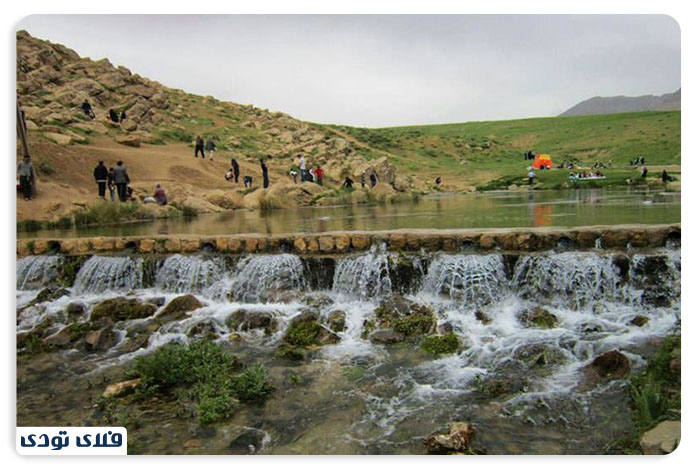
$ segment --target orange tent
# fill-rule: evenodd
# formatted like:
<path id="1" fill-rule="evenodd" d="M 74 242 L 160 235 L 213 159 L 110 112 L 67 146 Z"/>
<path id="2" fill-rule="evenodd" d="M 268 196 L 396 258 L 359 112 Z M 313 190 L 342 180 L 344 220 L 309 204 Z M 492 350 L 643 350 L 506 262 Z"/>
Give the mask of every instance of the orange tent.
<path id="1" fill-rule="evenodd" d="M 548 154 L 538 154 L 534 160 L 532 164 L 533 168 L 538 170 L 542 168 L 549 169 L 553 167 L 552 160 Z"/>

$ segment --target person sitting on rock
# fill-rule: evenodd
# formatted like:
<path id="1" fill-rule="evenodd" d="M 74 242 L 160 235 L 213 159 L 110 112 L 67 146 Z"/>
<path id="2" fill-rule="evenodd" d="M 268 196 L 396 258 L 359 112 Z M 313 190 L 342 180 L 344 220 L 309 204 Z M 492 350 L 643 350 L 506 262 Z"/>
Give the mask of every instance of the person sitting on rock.
<path id="1" fill-rule="evenodd" d="M 168 201 L 167 202 L 167 197 L 165 191 L 162 187 L 161 184 L 157 183 L 155 191 L 154 194 L 154 198 L 156 201 L 158 205 L 162 206 L 167 205 Z"/>
<path id="2" fill-rule="evenodd" d="M 350 177 L 346 176 L 346 177 L 343 184 L 342 183 L 342 187 L 346 187 L 344 188 L 351 190 L 353 187 L 354 182 Z"/>
<path id="3" fill-rule="evenodd" d="M 204 158 L 205 160 L 204 144 L 204 139 L 199 135 L 196 136 L 195 145 L 195 157 L 198 158 L 198 157 L 199 151 L 203 160 Z"/>
<path id="4" fill-rule="evenodd" d="M 91 104 L 87 101 L 89 100 L 85 99 L 81 106 L 82 109 L 85 115 L 89 117 L 90 119 L 94 119 L 95 116 L 92 109 Z"/>

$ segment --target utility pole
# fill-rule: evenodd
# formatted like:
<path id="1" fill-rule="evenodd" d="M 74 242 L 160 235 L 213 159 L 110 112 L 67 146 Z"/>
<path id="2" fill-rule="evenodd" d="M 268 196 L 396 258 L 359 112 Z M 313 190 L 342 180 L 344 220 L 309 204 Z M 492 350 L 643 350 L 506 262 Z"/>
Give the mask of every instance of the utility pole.
<path id="1" fill-rule="evenodd" d="M 24 113 L 20 110 L 19 102 L 17 102 L 17 133 L 22 142 L 23 149 L 23 153 L 24 157 L 30 156 L 27 134 L 26 122 L 24 117 Z"/>

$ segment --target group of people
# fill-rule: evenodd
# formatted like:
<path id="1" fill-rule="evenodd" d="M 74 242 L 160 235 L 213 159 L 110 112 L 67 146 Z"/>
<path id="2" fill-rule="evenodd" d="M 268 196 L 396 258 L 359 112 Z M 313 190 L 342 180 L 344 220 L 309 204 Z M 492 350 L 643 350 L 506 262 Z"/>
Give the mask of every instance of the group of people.
<path id="1" fill-rule="evenodd" d="M 115 123 L 119 123 L 123 122 L 127 117 L 124 109 L 119 114 L 114 108 L 110 108 L 107 115 L 107 119 Z M 95 117 L 92 107 L 89 101 L 86 98 L 80 106 L 84 114 L 91 119 L 94 119 Z"/>
<path id="2" fill-rule="evenodd" d="M 110 120 L 115 123 L 122 123 L 127 118 L 126 115 L 125 110 L 122 110 L 120 114 L 115 110 L 111 107 L 109 110 L 108 116 L 109 120 Z"/>
<path id="3" fill-rule="evenodd" d="M 120 202 L 126 202 L 137 201 L 133 195 L 133 189 L 129 185 L 131 181 L 123 161 L 119 160 L 115 167 L 107 168 L 103 161 L 99 161 L 93 172 L 94 179 L 97 184 L 99 198 L 106 200 L 106 190 L 109 190 L 111 202 L 115 201 L 117 195 Z M 147 197 L 142 201 L 156 203 L 160 205 L 167 205 L 167 200 L 166 193 L 159 183 L 157 185 L 153 197 Z"/>
<path id="4" fill-rule="evenodd" d="M 206 142 L 201 135 L 196 135 L 194 155 L 196 159 L 200 153 L 202 159 L 205 159 L 206 153 L 207 152 L 209 156 L 209 160 L 213 161 L 215 151 L 217 150 L 217 146 L 215 142 L 215 137 L 209 136 Z"/>
<path id="5" fill-rule="evenodd" d="M 602 179 L 606 177 L 600 170 L 595 170 L 594 172 L 590 171 L 590 172 L 583 171 L 576 174 L 576 173 L 572 172 L 569 174 L 569 178 L 574 179 Z"/>
<path id="6" fill-rule="evenodd" d="M 534 160 L 536 156 L 536 154 L 532 151 L 526 151 L 524 154 L 524 160 Z"/>
<path id="7" fill-rule="evenodd" d="M 240 174 L 240 167 L 236 159 L 231 159 L 231 166 L 225 174 L 225 179 L 230 182 L 233 181 L 237 185 Z M 263 188 L 269 188 L 270 182 L 268 171 L 268 168 L 263 157 L 260 162 L 262 173 Z M 243 183 L 245 188 L 251 188 L 253 185 L 253 178 L 250 174 L 243 177 Z"/>
<path id="8" fill-rule="evenodd" d="M 645 165 L 645 158 L 642 156 L 635 158 L 630 160 L 630 165 L 632 166 Z"/>

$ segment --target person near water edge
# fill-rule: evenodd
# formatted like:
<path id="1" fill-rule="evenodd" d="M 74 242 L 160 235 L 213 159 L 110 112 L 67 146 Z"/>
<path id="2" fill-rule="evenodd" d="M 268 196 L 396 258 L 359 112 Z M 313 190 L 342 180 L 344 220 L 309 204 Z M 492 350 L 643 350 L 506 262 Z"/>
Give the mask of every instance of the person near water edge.
<path id="1" fill-rule="evenodd" d="M 109 172 L 105 166 L 103 161 L 99 161 L 93 172 L 94 179 L 98 186 L 98 194 L 99 198 L 105 199 L 105 195 Z"/>
<path id="2" fill-rule="evenodd" d="M 34 200 L 33 185 L 36 180 L 36 173 L 30 156 L 26 155 L 23 160 L 18 163 L 17 172 L 22 192 L 23 192 L 25 200 Z"/>
<path id="3" fill-rule="evenodd" d="M 114 182 L 116 186 L 118 195 L 121 202 L 125 202 L 127 198 L 126 188 L 130 182 L 130 179 L 126 169 L 123 164 L 123 161 L 119 160 L 114 170 Z"/>

